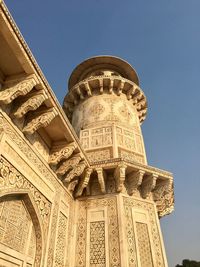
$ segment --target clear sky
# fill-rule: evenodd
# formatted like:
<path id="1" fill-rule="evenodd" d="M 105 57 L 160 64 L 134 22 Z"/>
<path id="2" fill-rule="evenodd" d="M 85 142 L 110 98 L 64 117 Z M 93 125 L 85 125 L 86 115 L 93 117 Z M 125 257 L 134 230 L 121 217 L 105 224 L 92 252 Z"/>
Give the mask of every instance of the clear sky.
<path id="1" fill-rule="evenodd" d="M 149 108 L 147 118 L 142 127 L 144 136 L 148 161 L 150 165 L 174 172 L 175 188 L 175 211 L 172 215 L 164 217 L 161 221 L 169 265 L 169 267 L 173 267 L 185 258 L 200 260 L 200 125 L 199 109 L 200 93 L 200 0 L 80 0 L 37 0 L 33 1 L 21 0 L 7 0 L 6 2 L 13 16 L 57 97 L 61 103 L 67 90 L 67 80 L 74 67 L 84 59 L 92 56 L 106 54 L 118 56 L 128 61 L 136 70 L 140 78 L 141 86 L 147 96 Z"/>

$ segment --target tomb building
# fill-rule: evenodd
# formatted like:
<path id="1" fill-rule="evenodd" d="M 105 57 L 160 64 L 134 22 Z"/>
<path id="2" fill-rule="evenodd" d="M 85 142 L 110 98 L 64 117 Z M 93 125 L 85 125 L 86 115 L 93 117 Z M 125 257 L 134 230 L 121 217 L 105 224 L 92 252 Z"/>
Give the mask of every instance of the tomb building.
<path id="1" fill-rule="evenodd" d="M 160 218 L 172 212 L 174 207 L 173 178 L 171 173 L 148 165 L 141 127 L 147 112 L 147 100 L 143 91 L 140 87 L 138 75 L 129 63 L 119 58 L 111 56 L 98 56 L 86 60 L 76 67 L 69 78 L 68 90 L 62 108 L 3 1 L 0 1 L 0 266 L 9 267 L 127 267 L 168 267 L 160 225 Z"/>

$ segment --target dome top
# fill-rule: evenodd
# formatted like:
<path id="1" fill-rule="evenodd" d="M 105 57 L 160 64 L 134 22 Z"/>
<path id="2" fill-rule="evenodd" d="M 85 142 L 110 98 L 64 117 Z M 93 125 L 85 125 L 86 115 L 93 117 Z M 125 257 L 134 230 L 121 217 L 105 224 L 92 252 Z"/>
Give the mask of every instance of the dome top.
<path id="1" fill-rule="evenodd" d="M 69 89 L 79 82 L 90 76 L 93 76 L 96 72 L 97 74 L 95 75 L 101 75 L 102 70 L 104 72 L 109 70 L 115 74 L 117 73 L 123 77 L 139 85 L 139 80 L 138 76 L 136 72 L 131 65 L 127 62 L 118 57 L 110 56 L 98 56 L 87 59 L 78 65 L 73 71 L 69 79 L 68 85 Z"/>

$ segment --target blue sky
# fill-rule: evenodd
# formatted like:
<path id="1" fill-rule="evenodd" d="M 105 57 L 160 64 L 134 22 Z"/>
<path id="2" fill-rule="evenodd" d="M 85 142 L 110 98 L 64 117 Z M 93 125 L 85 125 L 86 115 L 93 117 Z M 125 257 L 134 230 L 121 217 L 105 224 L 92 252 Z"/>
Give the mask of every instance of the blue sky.
<path id="1" fill-rule="evenodd" d="M 158 0 L 127 0 L 123 1 L 115 0 L 61 0 L 55 1 L 51 0 L 19 1 L 7 0 L 6 2 L 24 37 L 58 98 L 61 104 L 67 90 L 67 80 L 74 67 L 84 59 L 95 55 L 108 54 L 118 56 L 128 61 L 136 70 L 140 78 L 141 87 L 147 96 L 149 108 L 147 118 L 142 127 L 148 160 L 150 165 L 165 169 L 173 172 L 175 181 L 175 211 L 172 215 L 165 217 L 161 220 L 169 266 L 173 267 L 185 258 L 200 260 L 200 177 L 199 173 L 200 159 L 200 119 L 199 115 L 200 89 L 200 0 L 170 0 L 166 1 Z"/>

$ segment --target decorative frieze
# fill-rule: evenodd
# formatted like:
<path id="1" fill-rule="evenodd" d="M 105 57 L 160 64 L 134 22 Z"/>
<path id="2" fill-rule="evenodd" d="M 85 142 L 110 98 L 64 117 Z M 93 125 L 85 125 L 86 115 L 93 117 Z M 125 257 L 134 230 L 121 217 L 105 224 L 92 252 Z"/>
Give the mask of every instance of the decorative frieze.
<path id="1" fill-rule="evenodd" d="M 25 76 L 25 77 L 13 80 L 9 80 L 5 82 L 0 92 L 0 103 L 6 104 L 10 104 L 13 100 L 19 96 L 21 96 L 25 95 L 32 90 L 34 86 L 36 86 L 39 82 L 35 74 L 31 74 L 33 75 Z"/>
<path id="2" fill-rule="evenodd" d="M 23 132 L 27 134 L 32 134 L 40 128 L 43 127 L 47 127 L 51 122 L 58 114 L 55 108 L 50 108 L 48 109 L 40 112 L 36 112 L 34 116 L 33 114 L 33 118 L 30 119 L 27 123 L 23 129 Z"/>

